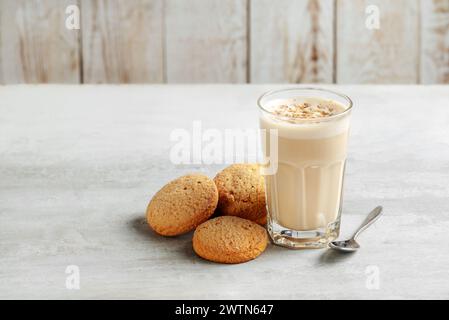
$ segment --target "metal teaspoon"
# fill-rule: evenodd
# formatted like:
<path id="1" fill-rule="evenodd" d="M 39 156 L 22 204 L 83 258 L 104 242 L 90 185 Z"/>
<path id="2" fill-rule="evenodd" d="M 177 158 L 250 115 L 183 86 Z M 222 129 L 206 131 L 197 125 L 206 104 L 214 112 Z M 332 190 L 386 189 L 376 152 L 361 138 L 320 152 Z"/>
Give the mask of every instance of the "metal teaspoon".
<path id="1" fill-rule="evenodd" d="M 346 252 L 354 252 L 358 250 L 360 246 L 356 241 L 356 237 L 369 226 L 380 217 L 382 210 L 382 206 L 378 206 L 370 212 L 367 217 L 350 239 L 341 241 L 333 241 L 329 243 L 330 248 Z"/>

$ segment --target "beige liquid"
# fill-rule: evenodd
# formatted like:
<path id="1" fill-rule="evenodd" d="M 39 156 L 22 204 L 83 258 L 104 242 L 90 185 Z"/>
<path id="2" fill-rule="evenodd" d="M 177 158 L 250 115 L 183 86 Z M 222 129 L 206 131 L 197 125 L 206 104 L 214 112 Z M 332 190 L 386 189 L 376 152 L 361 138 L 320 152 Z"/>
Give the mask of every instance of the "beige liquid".
<path id="1" fill-rule="evenodd" d="M 261 129 L 268 129 L 273 128 L 278 129 L 278 169 L 276 175 L 266 176 L 267 198 L 268 208 L 272 219 L 278 224 L 285 228 L 300 231 L 313 230 L 324 228 L 338 219 L 342 194 L 343 177 L 346 155 L 349 120 L 345 115 L 341 119 L 310 123 L 289 123 L 264 114 L 261 118 Z M 340 114 L 346 108 L 337 102 L 331 101 Z M 330 103 L 323 99 L 322 103 Z M 320 102 L 317 98 L 313 102 Z"/>

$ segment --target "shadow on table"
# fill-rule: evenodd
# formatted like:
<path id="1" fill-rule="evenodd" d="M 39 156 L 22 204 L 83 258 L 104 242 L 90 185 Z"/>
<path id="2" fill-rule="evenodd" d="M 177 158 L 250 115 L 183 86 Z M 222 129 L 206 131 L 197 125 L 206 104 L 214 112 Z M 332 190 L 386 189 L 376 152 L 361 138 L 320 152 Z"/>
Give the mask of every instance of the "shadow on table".
<path id="1" fill-rule="evenodd" d="M 352 257 L 354 257 L 354 253 L 344 253 L 329 249 L 302 249 L 294 250 L 290 249 L 270 243 L 266 250 L 265 254 L 269 254 L 274 260 L 278 259 L 282 259 L 286 256 L 292 256 L 290 255 L 301 257 L 305 259 L 316 259 L 316 265 L 330 265 L 339 263 L 343 263 L 348 260 Z"/>
<path id="2" fill-rule="evenodd" d="M 134 217 L 130 220 L 130 224 L 133 230 L 139 235 L 143 238 L 150 240 L 153 242 L 158 242 L 162 243 L 163 242 L 177 240 L 176 237 L 164 237 L 160 235 L 158 235 L 155 231 L 150 228 L 146 221 L 146 219 L 141 217 L 142 216 L 136 216 L 138 217 Z"/>
<path id="3" fill-rule="evenodd" d="M 333 264 L 346 261 L 350 259 L 350 258 L 354 256 L 354 253 L 345 253 L 330 249 L 328 249 L 322 253 L 319 258 L 318 261 L 319 264 Z"/>
<path id="4" fill-rule="evenodd" d="M 130 221 L 130 226 L 133 232 L 140 236 L 144 241 L 148 241 L 150 245 L 154 245 L 160 248 L 165 248 L 168 250 L 176 252 L 181 258 L 189 261 L 195 264 L 203 264 L 219 266 L 233 266 L 219 264 L 205 260 L 197 256 L 193 250 L 192 245 L 192 240 L 193 232 L 178 236 L 172 237 L 167 237 L 159 235 L 153 230 L 148 225 L 145 218 L 142 218 L 140 213 L 134 216 Z M 336 250 L 327 249 L 318 257 L 318 264 L 333 264 L 343 262 L 354 256 L 354 254 L 337 252 Z M 271 244 L 269 244 L 265 253 L 264 254 L 270 254 L 276 259 L 281 259 L 282 257 L 288 249 Z"/>
<path id="5" fill-rule="evenodd" d="M 145 240 L 155 245 L 159 246 L 164 246 L 168 249 L 166 250 L 175 251 L 180 254 L 180 258 L 190 260 L 194 263 L 211 264 L 216 265 L 216 263 L 210 262 L 203 259 L 197 256 L 193 250 L 192 245 L 192 241 L 193 231 L 179 236 L 170 237 L 162 236 L 158 234 L 147 225 L 146 219 L 142 217 L 137 215 L 130 220 L 130 225 L 133 231 Z"/>

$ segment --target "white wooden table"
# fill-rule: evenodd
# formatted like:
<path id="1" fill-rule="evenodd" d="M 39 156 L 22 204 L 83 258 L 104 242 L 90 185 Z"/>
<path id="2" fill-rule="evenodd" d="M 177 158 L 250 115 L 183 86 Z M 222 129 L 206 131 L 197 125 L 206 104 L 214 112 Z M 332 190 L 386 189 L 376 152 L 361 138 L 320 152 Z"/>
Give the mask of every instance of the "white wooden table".
<path id="1" fill-rule="evenodd" d="M 187 172 L 198 171 L 213 176 L 220 166 L 176 166 L 169 162 L 170 132 L 175 128 L 191 129 L 193 121 L 200 119 L 210 128 L 258 127 L 255 99 L 263 92 L 279 86 L 233 85 L 161 86 L 23 86 L 0 87 L 0 298 L 185 298 L 194 299 L 217 298 L 285 298 L 289 299 L 330 298 L 449 298 L 449 86 L 337 86 L 332 88 L 347 93 L 355 100 L 346 179 L 342 235 L 349 235 L 370 209 L 379 204 L 384 205 L 384 216 L 360 237 L 362 249 L 354 255 L 340 256 L 328 250 L 293 251 L 270 245 L 264 254 L 254 261 L 238 265 L 220 265 L 201 260 L 191 250 L 191 234 L 175 238 L 162 238 L 149 230 L 144 221 L 144 211 L 151 196 L 167 181 Z M 77 265 L 80 271 L 80 289 L 66 289 L 67 265 Z"/>

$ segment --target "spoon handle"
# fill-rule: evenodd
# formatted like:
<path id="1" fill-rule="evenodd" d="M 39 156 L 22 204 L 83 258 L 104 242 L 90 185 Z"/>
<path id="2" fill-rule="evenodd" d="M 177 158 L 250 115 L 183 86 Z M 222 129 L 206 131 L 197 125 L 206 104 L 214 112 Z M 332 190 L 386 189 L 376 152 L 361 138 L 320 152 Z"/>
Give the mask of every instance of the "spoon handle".
<path id="1" fill-rule="evenodd" d="M 355 232 L 352 238 L 353 239 L 354 239 L 363 231 L 374 222 L 378 219 L 381 214 L 383 209 L 382 206 L 378 206 L 372 210 L 360 226 Z"/>

